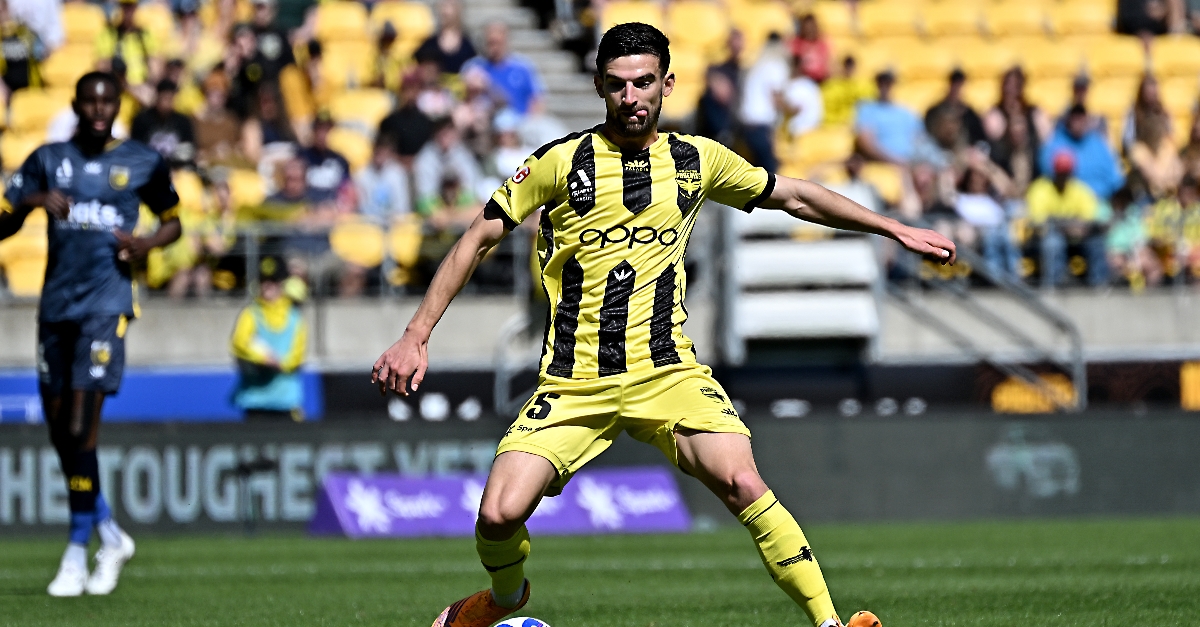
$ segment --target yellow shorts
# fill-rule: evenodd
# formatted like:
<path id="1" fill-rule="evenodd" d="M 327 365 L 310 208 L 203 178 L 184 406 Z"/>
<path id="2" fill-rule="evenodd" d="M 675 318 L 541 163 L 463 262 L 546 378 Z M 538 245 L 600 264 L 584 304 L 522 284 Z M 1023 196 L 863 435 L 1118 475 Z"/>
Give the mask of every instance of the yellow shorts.
<path id="1" fill-rule="evenodd" d="M 608 448 L 623 430 L 637 440 L 655 445 L 678 467 L 678 452 L 674 434 L 677 429 L 750 435 L 720 384 L 713 379 L 709 368 L 696 364 L 675 364 L 636 374 L 627 373 L 586 380 L 568 379 L 544 375 L 537 390 L 521 411 L 500 442 L 497 455 L 510 451 L 520 451 L 544 457 L 556 467 L 560 477 L 551 485 L 549 494 L 558 494 L 576 471 Z"/>

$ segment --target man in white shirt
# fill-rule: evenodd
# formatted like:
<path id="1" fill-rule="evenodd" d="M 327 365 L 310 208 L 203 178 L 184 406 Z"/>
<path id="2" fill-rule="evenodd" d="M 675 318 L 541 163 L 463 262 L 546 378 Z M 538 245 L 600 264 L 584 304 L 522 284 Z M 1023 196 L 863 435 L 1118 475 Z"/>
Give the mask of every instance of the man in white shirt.
<path id="1" fill-rule="evenodd" d="M 758 60 L 745 74 L 742 87 L 743 92 L 739 113 L 743 138 L 752 154 L 751 162 L 773 174 L 778 168 L 778 161 L 775 155 L 773 137 L 775 130 L 781 119 L 780 112 L 784 90 L 788 83 L 790 71 L 786 57 L 786 50 L 778 34 L 772 33 Z"/>

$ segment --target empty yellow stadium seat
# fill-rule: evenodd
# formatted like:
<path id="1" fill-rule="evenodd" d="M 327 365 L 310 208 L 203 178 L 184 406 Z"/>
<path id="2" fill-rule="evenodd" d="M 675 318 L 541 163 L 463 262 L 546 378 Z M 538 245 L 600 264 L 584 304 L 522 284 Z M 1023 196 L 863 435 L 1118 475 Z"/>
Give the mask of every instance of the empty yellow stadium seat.
<path id="1" fill-rule="evenodd" d="M 670 71 L 676 76 L 675 88 L 671 95 L 664 99 L 662 115 L 669 120 L 682 120 L 692 115 L 705 88 L 707 64 L 702 52 L 689 48 L 673 49 Z"/>
<path id="2" fill-rule="evenodd" d="M 1088 94 L 1087 105 L 1090 112 L 1098 114 L 1111 118 L 1123 118 L 1131 109 L 1135 99 L 1139 80 L 1131 77 L 1113 77 L 1094 81 L 1090 87 Z"/>
<path id="3" fill-rule="evenodd" d="M 942 99 L 946 94 L 948 89 L 946 80 L 932 80 L 917 80 L 901 81 L 893 90 L 893 99 L 897 102 L 908 107 L 919 114 L 923 114 L 928 108 Z"/>
<path id="4" fill-rule="evenodd" d="M 839 163 L 845 160 L 854 151 L 854 138 L 853 133 L 849 127 L 839 126 L 830 126 L 818 128 L 793 139 L 789 147 L 789 159 L 807 166 L 825 163 Z"/>
<path id="5" fill-rule="evenodd" d="M 943 2 L 929 5 L 922 10 L 922 23 L 926 34 L 931 37 L 965 36 L 979 34 L 982 14 L 979 6 L 968 2 Z"/>
<path id="6" fill-rule="evenodd" d="M 668 4 L 666 13 L 668 28 L 668 34 L 673 44 L 686 46 L 704 51 L 710 60 L 717 60 L 723 54 L 731 26 L 723 6 L 714 1 L 702 0 L 680 0 Z"/>
<path id="7" fill-rule="evenodd" d="M 1186 117 L 1192 115 L 1195 111 L 1197 102 L 1200 95 L 1200 84 L 1195 76 L 1190 77 L 1184 77 L 1161 79 L 1159 84 L 1160 96 L 1167 111 L 1176 117 Z"/>
<path id="8" fill-rule="evenodd" d="M 912 80 L 945 80 L 956 64 L 956 58 L 952 51 L 945 46 L 914 41 L 905 41 L 892 44 L 886 47 L 891 51 L 892 64 L 902 83 Z"/>
<path id="9" fill-rule="evenodd" d="M 157 37 L 159 41 L 166 43 L 172 38 L 175 32 L 175 20 L 170 8 L 166 3 L 144 2 L 139 6 L 135 15 L 135 23 L 144 30 Z"/>
<path id="10" fill-rule="evenodd" d="M 6 240 L 0 242 L 0 262 L 9 291 L 14 296 L 24 298 L 36 297 L 40 294 L 43 283 L 48 249 L 46 230 L 47 219 L 44 211 L 38 208 L 27 217 L 20 231 Z"/>
<path id="11" fill-rule="evenodd" d="M 365 8 L 361 3 L 345 0 L 319 4 L 317 8 L 315 28 L 317 38 L 324 42 L 335 41 L 360 41 L 368 39 L 368 16 Z"/>
<path id="12" fill-rule="evenodd" d="M 1009 2 L 990 6 L 985 9 L 985 14 L 988 31 L 995 37 L 1043 35 L 1046 31 L 1046 20 L 1043 7 L 1037 4 L 1019 2 L 1015 3 Z"/>
<path id="13" fill-rule="evenodd" d="M 106 20 L 103 10 L 98 6 L 90 3 L 76 2 L 63 5 L 60 13 L 66 42 L 83 45 L 94 46 L 96 38 L 106 27 Z"/>
<path id="14" fill-rule="evenodd" d="M 1113 31 L 1115 16 L 1112 9 L 1116 3 L 1106 3 L 1093 0 L 1073 0 L 1059 4 L 1053 4 L 1047 7 L 1047 12 L 1051 29 L 1056 34 L 1061 36 L 1099 34 L 1109 33 Z"/>
<path id="15" fill-rule="evenodd" d="M 383 118 L 387 116 L 393 108 L 393 101 L 391 95 L 384 89 L 358 89 L 343 92 L 334 96 L 330 104 L 330 113 L 338 124 L 358 128 L 368 136 L 373 135 Z"/>
<path id="16" fill-rule="evenodd" d="M 857 34 L 849 7 L 849 2 L 837 1 L 831 2 L 827 1 L 814 4 L 811 8 L 811 12 L 816 19 L 823 34 L 830 37 L 855 37 Z"/>
<path id="17" fill-rule="evenodd" d="M 256 207 L 261 206 L 266 197 L 266 188 L 264 182 L 256 170 L 245 169 L 234 169 L 229 172 L 228 183 L 230 190 L 231 202 L 235 208 Z"/>
<path id="18" fill-rule="evenodd" d="M 744 35 L 744 48 L 743 59 L 756 59 L 770 33 L 775 32 L 786 38 L 794 33 L 793 17 L 788 6 L 775 0 L 750 0 L 737 5 L 736 9 L 731 8 L 729 15 L 734 26 Z"/>
<path id="19" fill-rule="evenodd" d="M 1019 62 L 1019 57 L 1012 49 L 1001 42 L 995 42 L 979 39 L 974 39 L 961 42 L 951 48 L 958 65 L 967 74 L 969 79 L 991 80 L 999 78 L 1005 72 Z"/>
<path id="20" fill-rule="evenodd" d="M 373 45 L 366 41 L 352 41 L 344 40 L 331 43 L 324 48 L 321 64 L 322 76 L 335 91 L 345 88 L 352 88 L 370 83 L 374 75 L 375 67 L 372 61 L 375 49 Z"/>
<path id="21" fill-rule="evenodd" d="M 172 172 L 172 182 L 180 200 L 179 204 L 181 211 L 198 213 L 204 213 L 204 185 L 200 178 L 195 172 L 184 169 L 179 169 Z"/>
<path id="22" fill-rule="evenodd" d="M 328 143 L 329 147 L 343 155 L 349 163 L 352 171 L 356 172 L 370 162 L 372 151 L 371 141 L 363 134 L 353 130 L 341 127 L 336 127 L 330 130 L 328 137 Z"/>
<path id="23" fill-rule="evenodd" d="M 903 179 L 904 173 L 898 166 L 882 163 L 868 163 L 863 166 L 861 175 L 862 179 L 872 184 L 878 191 L 883 199 L 890 204 L 899 203 L 904 187 Z"/>
<path id="24" fill-rule="evenodd" d="M 12 172 L 19 168 L 30 154 L 40 146 L 45 140 L 45 132 L 29 133 L 20 133 L 10 130 L 0 134 L 0 162 L 3 166 L 3 171 Z"/>
<path id="25" fill-rule="evenodd" d="M 1145 48 L 1138 38 L 1130 36 L 1118 36 L 1114 35 L 1089 41 L 1084 44 L 1084 55 L 1089 72 L 1095 77 L 1116 76 L 1128 77 L 1141 75 L 1146 69 Z"/>
<path id="26" fill-rule="evenodd" d="M 37 133 L 44 136 L 48 122 L 62 110 L 70 106 L 70 98 L 64 92 L 26 88 L 14 92 L 10 100 L 8 126 L 11 130 L 21 133 Z"/>
<path id="27" fill-rule="evenodd" d="M 436 25 L 435 17 L 429 5 L 422 2 L 410 2 L 390 0 L 376 3 L 370 14 L 370 20 L 373 26 L 377 31 L 386 22 L 391 22 L 397 31 L 399 40 L 421 42 L 434 32 Z"/>
<path id="28" fill-rule="evenodd" d="M 419 257 L 420 247 L 422 239 L 421 228 L 421 221 L 418 216 L 410 214 L 393 222 L 388 229 L 388 254 L 397 264 L 403 267 L 411 267 L 415 265 Z"/>
<path id="29" fill-rule="evenodd" d="M 70 43 L 54 51 L 42 64 L 40 69 L 43 82 L 48 86 L 73 88 L 78 79 L 94 68 L 94 60 L 95 46 L 82 44 Z"/>
<path id="30" fill-rule="evenodd" d="M 329 235 L 330 247 L 337 257 L 349 263 L 365 268 L 373 268 L 382 264 L 385 252 L 385 233 L 379 225 L 357 218 L 348 218 L 336 223 Z"/>
<path id="31" fill-rule="evenodd" d="M 969 78 L 963 89 L 962 97 L 964 101 L 975 109 L 977 113 L 982 113 L 996 104 L 999 99 L 999 82 L 995 79 L 979 79 Z"/>
<path id="32" fill-rule="evenodd" d="M 1027 84 L 1025 93 L 1029 101 L 1041 108 L 1047 115 L 1054 117 L 1064 110 L 1072 96 L 1072 79 L 1067 77 L 1042 77 L 1029 80 Z"/>
<path id="33" fill-rule="evenodd" d="M 663 30 L 666 21 L 660 4 L 651 0 L 618 0 L 604 5 L 601 16 L 601 30 L 606 31 L 614 25 L 633 22 L 642 22 Z"/>
<path id="34" fill-rule="evenodd" d="M 1179 76 L 1186 76 L 1194 78 L 1200 74 L 1200 38 L 1189 35 L 1158 37 L 1153 40 L 1151 51 L 1152 63 L 1155 74 L 1160 77 Z"/>
<path id="35" fill-rule="evenodd" d="M 894 37 L 915 37 L 918 33 L 918 13 L 916 7 L 909 3 L 883 0 L 885 1 L 861 3 L 858 6 L 858 19 L 859 31 L 864 38 Z"/>
<path id="36" fill-rule="evenodd" d="M 1017 55 L 1026 74 L 1032 78 L 1053 78 L 1072 77 L 1078 74 L 1083 66 L 1080 50 L 1070 42 L 1056 42 L 1041 37 L 1019 39 L 1010 43 L 1011 48 Z"/>

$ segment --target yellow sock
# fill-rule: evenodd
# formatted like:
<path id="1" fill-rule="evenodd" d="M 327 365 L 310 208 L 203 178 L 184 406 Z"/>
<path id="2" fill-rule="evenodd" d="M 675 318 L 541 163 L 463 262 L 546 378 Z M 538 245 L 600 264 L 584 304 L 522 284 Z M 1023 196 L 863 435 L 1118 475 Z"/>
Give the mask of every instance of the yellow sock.
<path id="1" fill-rule="evenodd" d="M 809 616 L 815 626 L 820 627 L 827 621 L 837 616 L 819 566 L 801 529 L 793 517 L 776 498 L 773 492 L 769 491 L 738 515 L 738 519 L 750 532 L 755 541 L 764 564 L 774 580 Z"/>
<path id="2" fill-rule="evenodd" d="M 515 596 L 522 588 L 524 581 L 523 564 L 530 551 L 530 538 L 526 528 L 523 526 L 511 539 L 495 542 L 485 539 L 476 531 L 477 552 L 483 565 L 491 577 L 493 594 L 498 601 Z"/>

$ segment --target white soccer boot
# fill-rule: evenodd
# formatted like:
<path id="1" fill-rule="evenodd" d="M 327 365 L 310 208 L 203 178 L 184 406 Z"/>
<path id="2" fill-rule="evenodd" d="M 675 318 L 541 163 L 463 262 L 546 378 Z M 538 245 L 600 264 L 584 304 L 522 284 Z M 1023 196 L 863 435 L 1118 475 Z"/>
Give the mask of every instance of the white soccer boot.
<path id="1" fill-rule="evenodd" d="M 55 597 L 75 597 L 83 594 L 88 577 L 86 569 L 79 566 L 76 562 L 65 560 L 61 564 L 56 576 L 47 588 L 48 595 Z"/>
<path id="2" fill-rule="evenodd" d="M 132 538 L 124 531 L 120 531 L 120 544 L 116 546 L 103 546 L 96 552 L 96 565 L 91 576 L 87 579 L 86 588 L 87 593 L 91 595 L 106 595 L 111 593 L 117 585 L 120 573 L 126 562 L 134 556 L 135 550 L 135 544 Z"/>

